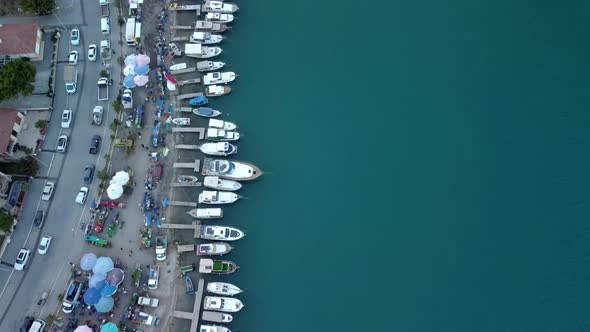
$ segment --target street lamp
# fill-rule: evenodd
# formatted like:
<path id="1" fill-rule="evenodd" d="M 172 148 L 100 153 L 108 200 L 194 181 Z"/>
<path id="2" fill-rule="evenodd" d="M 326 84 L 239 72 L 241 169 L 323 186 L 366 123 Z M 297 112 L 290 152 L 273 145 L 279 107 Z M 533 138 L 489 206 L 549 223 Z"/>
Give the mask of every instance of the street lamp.
<path id="1" fill-rule="evenodd" d="M 61 7 L 56 7 L 52 12 L 58 20 L 62 26 L 65 31 L 69 31 L 68 30 L 57 14 L 57 10 L 61 9 L 59 8 Z"/>

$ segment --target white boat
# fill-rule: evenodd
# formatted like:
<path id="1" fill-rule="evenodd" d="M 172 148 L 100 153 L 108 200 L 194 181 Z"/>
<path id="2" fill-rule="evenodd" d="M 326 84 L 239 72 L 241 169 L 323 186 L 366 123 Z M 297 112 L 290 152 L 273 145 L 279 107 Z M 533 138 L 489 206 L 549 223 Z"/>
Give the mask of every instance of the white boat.
<path id="1" fill-rule="evenodd" d="M 200 238 L 210 240 L 231 241 L 235 241 L 241 239 L 246 235 L 242 231 L 236 228 L 227 226 L 220 226 L 204 225 L 200 225 Z"/>
<path id="2" fill-rule="evenodd" d="M 202 319 L 206 321 L 216 322 L 223 323 L 228 323 L 232 321 L 233 321 L 233 316 L 230 314 L 221 312 L 211 311 L 203 311 L 202 315 Z"/>
<path id="3" fill-rule="evenodd" d="M 166 81 L 167 89 L 171 91 L 175 91 L 176 89 L 176 85 L 173 83 L 169 81 Z"/>
<path id="4" fill-rule="evenodd" d="M 239 299 L 230 297 L 205 296 L 204 309 L 209 310 L 219 311 L 226 312 L 237 312 L 241 310 L 244 306 L 242 302 Z"/>
<path id="5" fill-rule="evenodd" d="M 210 119 L 209 122 L 209 127 L 222 129 L 227 131 L 231 131 L 237 129 L 237 125 L 234 123 L 226 121 L 215 119 Z"/>
<path id="6" fill-rule="evenodd" d="M 187 68 L 187 64 L 185 63 L 178 63 L 180 64 L 176 64 L 169 67 L 170 71 L 175 71 L 182 70 Z"/>
<path id="7" fill-rule="evenodd" d="M 228 191 L 235 191 L 241 189 L 242 185 L 238 182 L 233 180 L 222 179 L 216 176 L 206 176 L 204 179 L 203 185 L 206 187 L 219 190 Z"/>
<path id="8" fill-rule="evenodd" d="M 207 107 L 200 107 L 198 108 L 192 109 L 192 113 L 199 116 L 211 118 L 216 117 L 222 114 L 220 111 Z"/>
<path id="9" fill-rule="evenodd" d="M 198 180 L 199 179 L 195 176 L 189 175 L 179 175 L 177 179 L 178 182 L 181 183 L 196 183 Z"/>
<path id="10" fill-rule="evenodd" d="M 205 21 L 224 23 L 229 23 L 233 21 L 234 20 L 234 16 L 232 14 L 215 12 L 208 12 L 205 16 Z"/>
<path id="11" fill-rule="evenodd" d="M 225 327 L 214 325 L 206 325 L 202 324 L 200 327 L 199 332 L 231 332 L 231 330 Z"/>
<path id="12" fill-rule="evenodd" d="M 175 118 L 171 120 L 172 123 L 179 126 L 186 126 L 190 125 L 190 118 Z"/>
<path id="13" fill-rule="evenodd" d="M 188 214 L 197 219 L 211 219 L 222 218 L 223 216 L 223 212 L 221 208 L 196 208 L 187 212 Z"/>
<path id="14" fill-rule="evenodd" d="M 219 22 L 215 22 L 198 20 L 195 23 L 195 30 L 198 31 L 202 31 L 216 33 L 221 33 L 231 28 L 227 24 Z"/>
<path id="15" fill-rule="evenodd" d="M 237 76 L 235 72 L 210 72 L 203 76 L 203 85 L 222 84 L 226 84 L 231 82 L 234 81 Z"/>
<path id="16" fill-rule="evenodd" d="M 212 71 L 218 70 L 225 66 L 225 63 L 220 61 L 201 61 L 196 64 L 196 67 L 199 72 L 203 72 Z"/>
<path id="17" fill-rule="evenodd" d="M 217 242 L 213 243 L 207 243 L 198 245 L 196 254 L 200 256 L 204 256 L 223 255 L 229 253 L 233 248 L 232 246 L 226 243 L 222 242 Z"/>
<path id="18" fill-rule="evenodd" d="M 230 131 L 226 131 L 222 129 L 214 128 L 208 128 L 207 131 L 206 135 L 206 139 L 210 140 L 219 141 L 236 141 L 240 138 L 240 134 L 238 132 Z"/>
<path id="19" fill-rule="evenodd" d="M 233 13 L 237 11 L 238 11 L 239 7 L 234 3 L 219 1 L 205 1 L 201 9 L 204 12 L 210 12 L 229 13 Z"/>
<path id="20" fill-rule="evenodd" d="M 209 282 L 206 287 L 207 291 L 216 294 L 220 295 L 233 296 L 243 292 L 240 288 L 230 283 L 220 282 Z"/>
<path id="21" fill-rule="evenodd" d="M 190 57 L 201 58 L 210 58 L 221 54 L 222 50 L 220 47 L 203 46 L 202 44 L 195 44 L 189 43 L 191 44 L 185 44 L 185 55 Z"/>
<path id="22" fill-rule="evenodd" d="M 198 195 L 198 203 L 207 204 L 230 204 L 236 202 L 240 197 L 236 194 L 231 192 L 219 191 L 204 191 Z"/>
<path id="23" fill-rule="evenodd" d="M 208 86 L 207 86 L 204 93 L 206 97 L 213 97 L 222 96 L 230 93 L 231 91 L 231 87 L 227 86 L 214 85 L 210 85 Z"/>
<path id="24" fill-rule="evenodd" d="M 238 147 L 228 142 L 216 142 L 214 143 L 205 143 L 199 146 L 200 151 L 205 154 L 209 155 L 218 156 L 227 156 L 238 153 Z"/>
<path id="25" fill-rule="evenodd" d="M 198 32 L 193 32 L 193 33 L 189 38 L 189 42 L 192 43 L 197 43 L 206 45 L 215 44 L 219 43 L 223 41 L 223 36 L 218 34 L 213 34 L 209 32 L 201 31 L 196 31 Z"/>
<path id="26" fill-rule="evenodd" d="M 233 161 L 218 159 L 204 158 L 203 167 L 201 173 L 204 176 L 217 176 L 228 179 L 245 181 L 249 180 L 253 180 L 261 176 L 263 173 L 260 169 L 253 164 L 241 161 Z"/>

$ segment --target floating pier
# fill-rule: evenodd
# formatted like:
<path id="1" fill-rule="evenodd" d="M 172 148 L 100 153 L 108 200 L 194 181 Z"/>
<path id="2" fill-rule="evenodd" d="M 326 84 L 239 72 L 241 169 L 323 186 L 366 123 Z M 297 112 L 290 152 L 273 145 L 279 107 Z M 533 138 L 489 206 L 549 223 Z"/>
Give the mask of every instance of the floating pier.
<path id="1" fill-rule="evenodd" d="M 191 252 L 195 251 L 195 246 L 196 245 L 192 244 L 179 245 L 181 244 L 177 245 L 177 253 L 180 253 Z"/>
<path id="2" fill-rule="evenodd" d="M 195 29 L 194 26 L 175 25 L 174 24 L 171 28 L 171 29 L 178 30 L 193 30 Z"/>
<path id="3" fill-rule="evenodd" d="M 202 183 L 200 182 L 196 182 L 192 183 L 170 183 L 169 186 L 172 187 L 201 187 L 202 185 Z"/>
<path id="4" fill-rule="evenodd" d="M 179 144 L 174 146 L 176 149 L 193 150 L 199 150 L 200 145 L 191 145 L 183 144 Z"/>
<path id="5" fill-rule="evenodd" d="M 180 224 L 162 223 L 160 227 L 160 228 L 173 229 L 193 229 L 194 231 L 194 238 L 196 239 L 200 238 L 201 230 L 201 226 L 200 221 L 194 221 L 190 224 Z M 195 206 L 196 208 L 196 204 L 195 202 Z"/>
<path id="6" fill-rule="evenodd" d="M 196 298 L 194 303 L 193 312 L 176 311 L 172 311 L 171 316 L 178 318 L 191 320 L 191 324 L 190 331 L 193 332 L 198 331 L 199 319 L 203 295 L 204 285 L 204 279 L 199 279 L 196 292 L 195 293 Z"/>
<path id="7" fill-rule="evenodd" d="M 187 10 L 196 11 L 196 16 L 200 15 L 201 11 L 201 5 L 180 5 L 172 4 L 174 5 L 170 5 L 169 8 L 172 11 L 189 11 Z"/>
<path id="8" fill-rule="evenodd" d="M 170 73 L 173 74 L 179 74 L 195 72 L 197 70 L 196 67 L 188 67 L 188 68 L 177 70 L 171 70 Z"/>
<path id="9" fill-rule="evenodd" d="M 193 172 L 199 172 L 200 166 L 201 161 L 197 159 L 193 162 L 177 162 L 173 164 L 173 168 L 191 168 L 195 171 Z"/>
<path id="10" fill-rule="evenodd" d="M 204 139 L 207 128 L 199 127 L 173 127 L 171 129 L 173 133 L 196 133 L 199 135 L 199 139 Z M 174 146 L 177 148 L 182 148 L 178 145 Z"/>
<path id="11" fill-rule="evenodd" d="M 177 82 L 177 85 L 181 86 L 191 84 L 197 84 L 201 83 L 201 79 L 199 78 L 192 78 L 194 79 L 181 80 Z"/>
<path id="12" fill-rule="evenodd" d="M 170 206 L 176 206 L 193 207 L 197 207 L 198 203 L 194 202 L 178 201 L 169 201 L 167 204 Z"/>
<path id="13" fill-rule="evenodd" d="M 203 93 L 201 92 L 197 92 L 195 93 L 191 93 L 179 95 L 176 98 L 179 100 L 181 100 L 193 98 L 201 96 L 203 96 Z"/>
<path id="14" fill-rule="evenodd" d="M 190 37 L 191 36 L 178 36 L 176 37 L 172 37 L 171 41 L 173 42 L 178 41 L 184 41 L 188 42 Z"/>
<path id="15" fill-rule="evenodd" d="M 181 107 L 174 110 L 178 111 L 176 112 L 188 113 L 192 113 L 192 108 L 190 107 Z"/>

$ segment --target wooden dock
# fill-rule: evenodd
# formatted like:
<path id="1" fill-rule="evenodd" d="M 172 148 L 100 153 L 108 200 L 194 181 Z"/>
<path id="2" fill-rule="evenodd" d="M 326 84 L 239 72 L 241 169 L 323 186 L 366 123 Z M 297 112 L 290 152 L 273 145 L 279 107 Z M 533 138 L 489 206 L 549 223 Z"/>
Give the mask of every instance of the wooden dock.
<path id="1" fill-rule="evenodd" d="M 176 201 L 168 201 L 167 205 L 168 204 L 170 206 L 176 206 L 193 207 L 197 207 L 198 203 L 194 202 Z"/>
<path id="2" fill-rule="evenodd" d="M 171 74 L 179 74 L 195 72 L 196 71 L 196 67 L 186 67 L 188 68 L 177 70 L 170 70 Z"/>
<path id="3" fill-rule="evenodd" d="M 197 84 L 201 83 L 201 79 L 199 78 L 192 78 L 194 79 L 181 80 L 177 82 L 177 85 L 182 86 L 190 84 Z"/>
<path id="4" fill-rule="evenodd" d="M 204 289 L 204 279 L 199 279 L 196 292 L 195 293 L 195 301 L 192 314 L 191 312 L 175 311 L 177 310 L 171 312 L 171 316 L 178 318 L 191 320 L 191 326 L 189 332 L 197 332 L 198 330 L 200 312 Z"/>
<path id="5" fill-rule="evenodd" d="M 181 100 L 194 98 L 196 97 L 203 96 L 203 93 L 201 92 L 197 92 L 195 93 L 191 93 L 179 95 L 175 98 L 177 98 L 177 100 Z"/>
<path id="6" fill-rule="evenodd" d="M 172 187 L 177 187 L 175 188 L 182 187 L 201 187 L 202 185 L 202 183 L 200 182 L 195 182 L 193 183 L 170 183 L 169 186 Z"/>
<path id="7" fill-rule="evenodd" d="M 193 26 L 175 25 L 174 25 L 170 28 L 176 30 L 193 30 L 196 28 Z"/>
<path id="8" fill-rule="evenodd" d="M 200 238 L 201 230 L 201 225 L 200 221 L 194 221 L 190 224 L 182 224 L 162 223 L 160 227 L 160 228 L 173 229 L 185 229 L 187 230 L 192 229 L 194 232 L 194 238 L 196 239 Z"/>
<path id="9" fill-rule="evenodd" d="M 199 127 L 174 127 L 172 128 L 171 128 L 173 133 L 196 133 L 200 136 L 199 137 L 200 140 L 204 139 L 207 128 Z M 179 148 L 177 144 L 176 146 L 174 147 Z"/>
<path id="10" fill-rule="evenodd" d="M 173 168 L 191 168 L 195 171 L 193 172 L 199 172 L 200 168 L 200 165 L 201 161 L 197 159 L 193 162 L 177 162 L 173 164 Z"/>
<path id="11" fill-rule="evenodd" d="M 194 252 L 195 250 L 195 246 L 196 245 L 192 244 L 179 245 L 181 244 L 177 245 L 177 253 Z"/>
<path id="12" fill-rule="evenodd" d="M 181 41 L 185 41 L 188 42 L 190 37 L 191 36 L 175 36 L 177 37 L 172 37 L 171 40 L 173 42 Z"/>
<path id="13" fill-rule="evenodd" d="M 192 108 L 190 107 L 181 107 L 174 110 L 178 111 L 176 112 L 188 113 L 192 113 Z"/>
<path id="14" fill-rule="evenodd" d="M 176 149 L 193 150 L 199 150 L 199 145 L 194 145 L 182 144 L 178 144 L 174 146 Z"/>

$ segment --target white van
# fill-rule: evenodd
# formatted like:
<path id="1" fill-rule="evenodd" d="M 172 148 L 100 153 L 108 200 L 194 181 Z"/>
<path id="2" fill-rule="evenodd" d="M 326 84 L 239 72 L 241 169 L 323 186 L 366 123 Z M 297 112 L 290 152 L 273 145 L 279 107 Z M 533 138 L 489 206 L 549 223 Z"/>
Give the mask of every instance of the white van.
<path id="1" fill-rule="evenodd" d="M 102 17 L 101 20 L 101 32 L 106 35 L 106 34 L 110 34 L 110 18 L 108 17 Z"/>
<path id="2" fill-rule="evenodd" d="M 128 17 L 126 24 L 125 37 L 127 45 L 131 46 L 136 44 L 135 43 L 135 35 L 136 23 L 135 18 L 131 17 L 129 19 Z"/>

